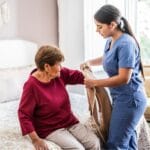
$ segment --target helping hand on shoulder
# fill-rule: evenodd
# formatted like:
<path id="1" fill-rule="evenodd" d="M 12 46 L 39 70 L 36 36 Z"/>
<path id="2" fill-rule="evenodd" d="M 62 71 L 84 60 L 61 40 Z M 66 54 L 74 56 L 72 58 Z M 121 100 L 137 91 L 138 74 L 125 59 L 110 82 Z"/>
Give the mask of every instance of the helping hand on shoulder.
<path id="1" fill-rule="evenodd" d="M 97 84 L 97 80 L 88 78 L 86 78 L 84 79 L 84 83 L 87 89 L 88 88 L 92 88 L 96 86 Z"/>

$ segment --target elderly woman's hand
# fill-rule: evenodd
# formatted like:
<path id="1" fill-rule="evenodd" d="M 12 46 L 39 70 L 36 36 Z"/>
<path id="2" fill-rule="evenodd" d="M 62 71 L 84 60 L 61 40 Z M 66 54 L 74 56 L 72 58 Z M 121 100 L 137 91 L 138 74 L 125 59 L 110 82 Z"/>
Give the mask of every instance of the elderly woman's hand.
<path id="1" fill-rule="evenodd" d="M 38 140 L 32 141 L 33 144 L 36 150 L 49 150 L 48 146 L 47 145 L 43 139 L 39 138 Z"/>

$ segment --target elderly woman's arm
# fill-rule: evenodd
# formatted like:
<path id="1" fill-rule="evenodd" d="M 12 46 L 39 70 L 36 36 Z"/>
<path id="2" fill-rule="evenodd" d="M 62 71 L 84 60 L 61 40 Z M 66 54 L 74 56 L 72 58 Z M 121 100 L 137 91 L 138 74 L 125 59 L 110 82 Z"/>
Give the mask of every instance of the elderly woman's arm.
<path id="1" fill-rule="evenodd" d="M 39 137 L 35 131 L 32 132 L 28 134 L 31 139 L 34 146 L 36 150 L 42 149 L 47 150 L 48 150 L 48 146 L 47 145 L 44 141 L 44 140 Z"/>
<path id="2" fill-rule="evenodd" d="M 35 148 L 37 150 L 41 149 L 41 148 L 45 150 L 48 150 L 48 146 L 47 145 L 44 141 L 44 140 L 39 137 L 35 131 L 34 127 L 32 121 L 33 123 L 32 118 L 34 117 L 32 117 L 36 104 L 36 102 L 35 102 L 32 90 L 32 88 L 29 83 L 25 83 L 24 88 L 23 86 L 23 91 L 21 99 L 19 106 L 18 112 L 18 116 L 20 124 L 20 125 L 22 132 L 23 135 L 29 135 L 29 137 L 30 137 Z"/>

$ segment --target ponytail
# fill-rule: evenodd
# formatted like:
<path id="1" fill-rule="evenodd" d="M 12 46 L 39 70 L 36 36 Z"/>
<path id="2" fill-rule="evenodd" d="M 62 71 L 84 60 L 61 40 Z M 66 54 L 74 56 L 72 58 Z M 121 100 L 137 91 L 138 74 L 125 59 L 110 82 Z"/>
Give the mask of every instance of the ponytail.
<path id="1" fill-rule="evenodd" d="M 139 49 L 140 51 L 140 47 L 138 42 L 133 33 L 130 25 L 126 19 L 127 18 L 121 17 L 120 20 L 120 22 L 118 26 L 121 31 L 128 34 L 134 38 L 135 42 L 136 42 Z M 141 59 L 141 54 L 140 57 L 140 69 L 143 79 L 145 80 L 143 67 Z"/>
<path id="2" fill-rule="evenodd" d="M 118 25 L 118 29 L 125 33 L 129 34 L 131 36 L 135 39 L 135 43 L 136 42 L 139 49 L 140 51 L 140 47 L 138 42 L 135 37 L 127 20 L 123 17 L 121 17 L 121 12 L 120 14 L 119 8 L 118 10 L 115 6 L 108 4 L 103 6 L 98 10 L 97 11 L 94 16 L 94 19 L 98 21 L 99 22 L 106 24 L 108 24 L 108 25 L 113 21 L 115 21 Z M 144 80 L 144 73 L 142 64 L 141 59 L 141 55 L 140 57 L 140 64 L 139 68 L 143 77 Z"/>

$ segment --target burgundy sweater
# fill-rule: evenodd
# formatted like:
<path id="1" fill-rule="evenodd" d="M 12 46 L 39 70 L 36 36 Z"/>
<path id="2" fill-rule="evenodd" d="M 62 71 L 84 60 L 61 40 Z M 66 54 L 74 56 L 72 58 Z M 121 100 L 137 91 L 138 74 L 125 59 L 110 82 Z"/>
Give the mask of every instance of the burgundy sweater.
<path id="1" fill-rule="evenodd" d="M 18 115 L 21 128 L 23 136 L 34 131 L 40 136 L 38 137 L 44 138 L 57 129 L 64 128 L 68 127 L 75 124 L 79 122 L 72 112 L 68 94 L 65 86 L 68 84 L 83 84 L 83 81 L 84 77 L 80 71 L 67 69 L 68 68 L 62 68 L 61 70 L 60 77 L 58 77 L 54 79 L 47 83 L 45 83 L 41 82 L 34 77 L 30 75 L 28 80 L 25 82 L 21 99 L 18 111 Z M 33 73 L 35 70 L 31 72 Z"/>

